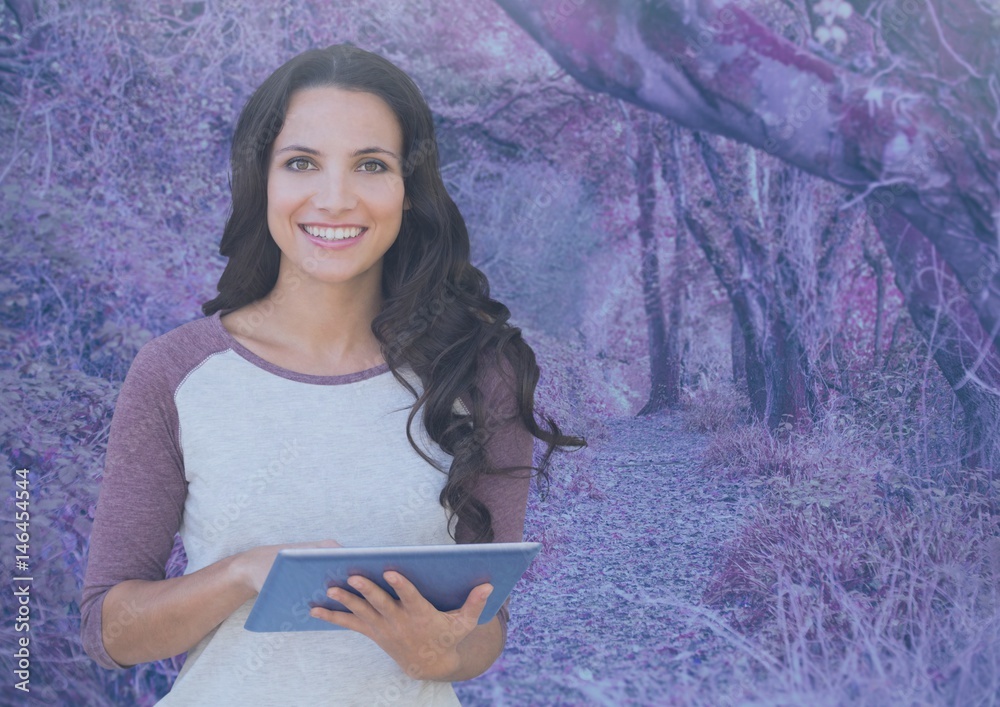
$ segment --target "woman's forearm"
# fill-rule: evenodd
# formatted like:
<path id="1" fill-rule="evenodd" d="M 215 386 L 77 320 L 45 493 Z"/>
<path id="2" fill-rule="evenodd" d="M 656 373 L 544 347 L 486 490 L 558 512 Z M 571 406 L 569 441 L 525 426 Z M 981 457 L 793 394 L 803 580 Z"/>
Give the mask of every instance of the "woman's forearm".
<path id="1" fill-rule="evenodd" d="M 127 666 L 168 658 L 189 650 L 245 602 L 257 594 L 240 573 L 236 554 L 188 575 L 156 581 L 126 580 L 112 587 L 105 596 L 101 616 L 102 635 L 105 649 L 114 661 Z"/>

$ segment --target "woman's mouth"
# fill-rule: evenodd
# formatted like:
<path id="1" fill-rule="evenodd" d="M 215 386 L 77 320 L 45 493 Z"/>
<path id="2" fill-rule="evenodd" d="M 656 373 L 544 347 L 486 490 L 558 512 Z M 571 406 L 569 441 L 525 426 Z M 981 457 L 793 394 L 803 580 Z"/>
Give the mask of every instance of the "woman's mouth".
<path id="1" fill-rule="evenodd" d="M 300 228 L 308 235 L 321 240 L 331 242 L 348 240 L 356 238 L 366 231 L 368 228 L 358 227 L 341 227 L 331 228 L 308 225 L 300 225 Z"/>

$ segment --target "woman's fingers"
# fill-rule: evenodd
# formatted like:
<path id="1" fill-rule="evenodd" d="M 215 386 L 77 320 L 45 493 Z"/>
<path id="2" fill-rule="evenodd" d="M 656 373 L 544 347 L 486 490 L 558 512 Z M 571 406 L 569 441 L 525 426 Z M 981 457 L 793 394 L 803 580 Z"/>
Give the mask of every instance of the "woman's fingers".
<path id="1" fill-rule="evenodd" d="M 429 645 L 454 646 L 475 629 L 494 587 L 487 582 L 472 589 L 463 605 L 458 609 L 440 613 L 407 578 L 397 572 L 389 571 L 382 576 L 400 598 L 397 600 L 375 583 L 358 575 L 351 576 L 347 581 L 361 596 L 340 588 L 330 588 L 328 596 L 342 604 L 349 612 L 332 611 L 319 607 L 310 610 L 311 615 L 363 634 L 374 640 L 389 640 L 411 645 L 412 650 L 424 649 Z"/>
<path id="2" fill-rule="evenodd" d="M 367 622 L 352 613 L 348 612 L 330 610 L 323 607 L 315 607 L 310 610 L 310 615 L 316 618 L 321 619 L 350 630 L 356 631 L 372 638 Z"/>
<path id="3" fill-rule="evenodd" d="M 343 605 L 350 613 L 329 610 L 317 606 L 309 612 L 312 616 L 329 620 L 333 623 L 371 635 L 371 629 L 382 619 L 396 619 L 394 613 L 400 610 L 396 600 L 374 583 L 361 576 L 355 575 L 348 578 L 348 584 L 362 595 L 360 596 L 340 587 L 332 587 L 327 590 L 327 596 Z M 361 630 L 362 625 L 368 630 Z M 353 617 L 353 621 L 346 617 Z"/>
<path id="4" fill-rule="evenodd" d="M 437 611 L 433 606 L 408 579 L 398 572 L 386 571 L 383 576 L 399 597 L 404 610 L 411 612 Z M 462 607 L 456 611 L 448 612 L 463 618 L 463 622 L 471 627 L 475 626 L 493 590 L 493 586 L 487 582 L 473 588 Z"/>
<path id="5" fill-rule="evenodd" d="M 369 631 L 361 630 L 362 626 L 367 627 L 382 615 L 364 594 L 360 597 L 345 589 L 338 587 L 330 587 L 327 591 L 327 596 L 343 605 L 349 611 L 330 610 L 323 607 L 315 607 L 310 611 L 310 615 L 350 629 L 359 631 L 369 636 Z M 354 577 L 348 582 L 353 584 Z M 367 590 L 370 596 L 371 591 Z"/>
<path id="6" fill-rule="evenodd" d="M 352 606 L 357 606 L 366 618 L 377 618 L 369 612 L 373 611 L 384 617 L 392 618 L 399 607 L 395 599 L 375 583 L 361 576 L 355 575 L 348 578 L 348 584 L 362 595 L 359 598 L 344 589 L 337 593 L 349 598 L 350 604 L 342 600 L 340 596 L 334 597 L 355 613 L 359 613 Z"/>
<path id="7" fill-rule="evenodd" d="M 408 611 L 416 610 L 421 611 L 425 611 L 429 609 L 434 610 L 433 606 L 406 577 L 399 573 L 391 570 L 385 572 L 383 576 L 397 594 L 404 609 Z"/>
<path id="8" fill-rule="evenodd" d="M 485 583 L 473 588 L 466 601 L 459 610 L 459 614 L 465 618 L 470 630 L 476 626 L 489 597 L 492 594 L 493 588 L 492 584 Z"/>
<path id="9" fill-rule="evenodd" d="M 481 584 L 472 589 L 463 605 L 458 609 L 441 613 L 422 595 L 415 585 L 398 572 L 388 571 L 382 576 L 400 599 L 395 598 L 376 583 L 357 575 L 351 576 L 347 581 L 361 596 L 341 588 L 331 588 L 327 594 L 346 608 L 348 612 L 335 612 L 319 607 L 311 609 L 310 615 L 365 635 L 374 641 L 411 675 L 423 679 L 435 679 L 453 674 L 462 660 L 456 648 L 476 627 L 493 588 L 489 583 Z"/>

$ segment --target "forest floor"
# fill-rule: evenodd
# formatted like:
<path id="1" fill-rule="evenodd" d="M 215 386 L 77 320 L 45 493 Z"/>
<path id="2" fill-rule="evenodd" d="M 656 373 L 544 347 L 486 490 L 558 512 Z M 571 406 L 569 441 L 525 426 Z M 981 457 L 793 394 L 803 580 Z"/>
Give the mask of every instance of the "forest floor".
<path id="1" fill-rule="evenodd" d="M 737 486 L 716 478 L 699 464 L 709 436 L 686 431 L 680 414 L 665 412 L 646 417 L 609 419 L 597 435 L 586 434 L 590 459 L 570 482 L 554 483 L 545 501 L 533 489 L 526 522 L 526 540 L 542 539 L 546 547 L 535 561 L 542 569 L 523 578 L 512 594 L 508 643 L 504 654 L 484 676 L 454 686 L 463 705 L 641 705 L 696 704 L 725 682 L 728 646 L 684 608 L 698 605 L 723 543 L 737 531 L 743 503 Z M 554 455 L 552 474 L 558 475 L 564 458 Z"/>

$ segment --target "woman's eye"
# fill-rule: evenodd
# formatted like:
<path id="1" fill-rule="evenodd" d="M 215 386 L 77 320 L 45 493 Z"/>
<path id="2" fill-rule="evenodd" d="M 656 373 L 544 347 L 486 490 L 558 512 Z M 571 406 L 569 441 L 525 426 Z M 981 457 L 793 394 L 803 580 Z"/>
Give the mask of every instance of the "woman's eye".
<path id="1" fill-rule="evenodd" d="M 361 164 L 361 170 L 368 173 L 378 173 L 387 169 L 385 165 L 381 162 L 376 160 L 371 160 Z"/>
<path id="2" fill-rule="evenodd" d="M 308 159 L 299 157 L 301 158 L 294 158 L 288 162 L 288 167 L 295 171 L 306 171 L 311 168 L 311 163 Z"/>

